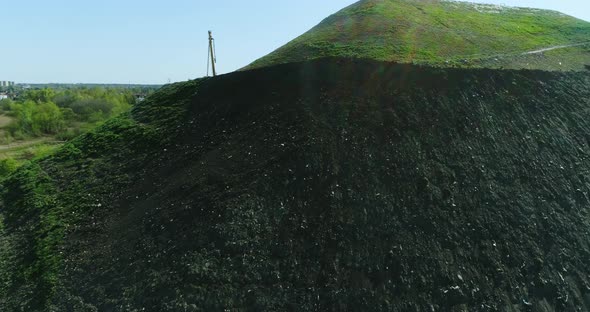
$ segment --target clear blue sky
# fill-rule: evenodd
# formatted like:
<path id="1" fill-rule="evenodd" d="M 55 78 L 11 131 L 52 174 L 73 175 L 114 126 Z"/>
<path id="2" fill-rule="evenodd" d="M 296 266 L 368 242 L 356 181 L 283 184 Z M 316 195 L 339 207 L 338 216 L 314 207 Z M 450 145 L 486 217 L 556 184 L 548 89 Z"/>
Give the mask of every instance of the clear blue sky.
<path id="1" fill-rule="evenodd" d="M 12 80 L 18 82 L 50 82 L 149 83 L 160 84 L 169 81 L 180 81 L 204 76 L 206 72 L 207 30 L 213 30 L 216 39 L 219 71 L 223 73 L 234 71 L 270 52 L 306 31 L 334 12 L 357 1 L 353 0 L 301 0 L 297 1 L 243 0 L 71 0 L 0 0 L 0 80 Z M 553 9 L 590 21 L 590 0 L 482 0 L 482 2 Z"/>

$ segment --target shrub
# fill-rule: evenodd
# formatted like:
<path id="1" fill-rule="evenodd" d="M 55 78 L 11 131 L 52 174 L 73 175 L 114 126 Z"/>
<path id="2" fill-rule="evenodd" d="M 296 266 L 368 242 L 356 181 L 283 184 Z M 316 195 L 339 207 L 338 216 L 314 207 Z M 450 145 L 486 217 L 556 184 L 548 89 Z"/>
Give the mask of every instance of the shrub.
<path id="1" fill-rule="evenodd" d="M 64 128 L 65 124 L 63 114 L 59 107 L 51 102 L 37 104 L 31 101 L 26 101 L 22 104 L 12 104 L 12 114 L 15 118 L 15 120 L 9 127 L 11 134 L 16 138 L 19 136 L 34 136 L 42 134 L 56 134 Z"/>
<path id="2" fill-rule="evenodd" d="M 51 102 L 38 104 L 35 108 L 33 115 L 33 133 L 53 134 L 57 133 L 63 129 L 65 125 L 64 118 L 62 112 L 58 106 Z"/>
<path id="3" fill-rule="evenodd" d="M 1 111 L 5 112 L 10 111 L 11 107 L 14 103 L 11 99 L 2 99 L 4 100 L 0 100 L 0 111 Z"/>
<path id="4" fill-rule="evenodd" d="M 4 159 L 0 160 L 0 178 L 2 178 L 8 176 L 8 175 L 16 170 L 18 166 L 18 162 L 15 160 L 11 158 L 6 158 L 8 159 Z"/>

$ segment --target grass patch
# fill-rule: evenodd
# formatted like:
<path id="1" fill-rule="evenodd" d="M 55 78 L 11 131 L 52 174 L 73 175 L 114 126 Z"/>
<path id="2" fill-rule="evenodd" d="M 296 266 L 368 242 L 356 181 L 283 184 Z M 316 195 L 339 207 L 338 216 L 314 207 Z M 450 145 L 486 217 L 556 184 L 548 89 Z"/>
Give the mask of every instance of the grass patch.
<path id="1" fill-rule="evenodd" d="M 518 57 L 506 57 L 542 48 L 586 42 L 590 41 L 590 23 L 553 11 L 474 4 L 470 3 L 442 1 L 389 0 L 382 1 L 366 0 L 350 6 L 327 18 L 311 30 L 270 54 L 249 65 L 248 69 L 325 57 L 348 57 L 441 66 L 465 67 L 528 68 L 557 70 L 584 69 L 584 64 L 590 64 L 590 54 L 582 53 L 583 47 L 556 50 L 551 53 L 558 58 L 577 61 L 565 61 L 558 67 L 538 62 L 527 62 Z M 491 62 L 481 61 L 498 56 L 505 56 L 502 62 Z"/>

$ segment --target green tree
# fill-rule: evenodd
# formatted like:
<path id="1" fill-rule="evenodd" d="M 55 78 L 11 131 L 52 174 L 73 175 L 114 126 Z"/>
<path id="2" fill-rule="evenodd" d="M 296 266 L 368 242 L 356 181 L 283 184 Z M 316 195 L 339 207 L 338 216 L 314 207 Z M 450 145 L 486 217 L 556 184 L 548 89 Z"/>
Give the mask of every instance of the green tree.
<path id="1" fill-rule="evenodd" d="M 44 134 L 55 134 L 64 129 L 65 125 L 65 122 L 63 114 L 60 108 L 55 104 L 51 102 L 37 104 L 29 100 L 21 104 L 18 103 L 11 106 L 12 113 L 15 118 L 14 123 L 9 128 L 14 137 L 18 137 L 27 136 L 25 135 L 34 136 Z"/>
<path id="2" fill-rule="evenodd" d="M 33 133 L 36 134 L 40 133 L 47 134 L 55 134 L 64 129 L 65 125 L 63 114 L 59 107 L 55 104 L 51 102 L 38 104 L 35 108 L 32 118 L 33 122 Z"/>
<path id="3" fill-rule="evenodd" d="M 21 134 L 17 136 L 20 136 L 24 134 L 33 134 L 33 117 L 35 109 L 36 104 L 32 101 L 28 100 L 23 103 L 16 103 L 11 106 L 12 115 L 15 117 L 15 121 L 9 126 L 11 132 L 15 137 L 15 134 Z"/>
<path id="4" fill-rule="evenodd" d="M 56 95 L 54 89 L 44 88 L 44 89 L 34 90 L 29 90 L 25 95 L 25 99 L 39 103 L 46 102 L 52 102 L 55 96 Z"/>
<path id="5" fill-rule="evenodd" d="M 11 99 L 2 99 L 4 100 L 0 100 L 0 110 L 4 112 L 10 111 L 11 107 L 14 103 Z"/>

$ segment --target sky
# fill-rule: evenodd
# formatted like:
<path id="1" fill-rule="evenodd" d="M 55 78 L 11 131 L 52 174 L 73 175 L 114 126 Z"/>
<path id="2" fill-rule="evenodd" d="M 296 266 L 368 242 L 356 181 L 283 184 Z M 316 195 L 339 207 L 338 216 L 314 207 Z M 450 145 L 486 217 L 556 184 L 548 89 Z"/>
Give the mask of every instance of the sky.
<path id="1" fill-rule="evenodd" d="M 197 78 L 207 75 L 207 31 L 212 29 L 216 43 L 218 72 L 223 73 L 234 71 L 271 52 L 313 27 L 326 17 L 357 0 L 301 0 L 295 1 L 245 0 L 140 0 L 0 0 L 0 79 L 24 83 L 114 83 L 161 84 Z M 590 0 L 480 0 L 480 2 L 558 10 L 590 22 Z"/>

